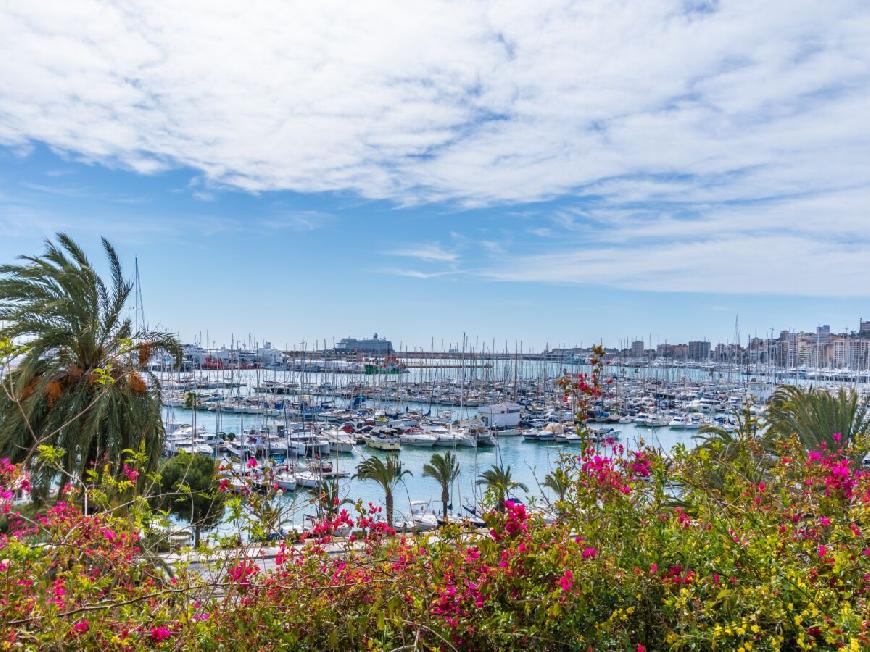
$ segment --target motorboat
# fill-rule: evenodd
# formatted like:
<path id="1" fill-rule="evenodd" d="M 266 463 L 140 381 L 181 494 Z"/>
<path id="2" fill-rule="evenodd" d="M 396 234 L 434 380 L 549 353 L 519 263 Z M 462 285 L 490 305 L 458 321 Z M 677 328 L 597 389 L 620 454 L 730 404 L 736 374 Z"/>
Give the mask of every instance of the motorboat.
<path id="1" fill-rule="evenodd" d="M 296 475 L 288 470 L 282 471 L 275 474 L 274 479 L 275 484 L 282 490 L 288 492 L 297 490 L 297 482 Z"/>
<path id="2" fill-rule="evenodd" d="M 407 432 L 399 435 L 400 443 L 404 445 L 422 447 L 431 447 L 435 445 L 438 440 L 437 436 L 433 434 L 420 431 L 415 432 Z"/>
<path id="3" fill-rule="evenodd" d="M 396 436 L 378 435 L 371 435 L 365 439 L 366 445 L 377 450 L 389 452 L 395 452 L 400 450 L 401 446 L 400 438 Z"/>

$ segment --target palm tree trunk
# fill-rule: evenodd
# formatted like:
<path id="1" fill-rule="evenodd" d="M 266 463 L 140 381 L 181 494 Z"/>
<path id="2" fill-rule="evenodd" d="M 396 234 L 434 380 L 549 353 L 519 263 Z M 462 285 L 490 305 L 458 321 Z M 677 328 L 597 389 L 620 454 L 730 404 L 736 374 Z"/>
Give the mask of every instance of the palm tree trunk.
<path id="1" fill-rule="evenodd" d="M 442 495 L 441 495 L 443 511 L 443 518 L 446 520 L 448 516 L 449 492 L 449 489 L 447 485 L 443 485 L 442 488 Z"/>
<path id="2" fill-rule="evenodd" d="M 388 489 L 385 493 L 386 513 L 387 525 L 392 528 L 393 524 L 393 496 L 392 491 Z"/>

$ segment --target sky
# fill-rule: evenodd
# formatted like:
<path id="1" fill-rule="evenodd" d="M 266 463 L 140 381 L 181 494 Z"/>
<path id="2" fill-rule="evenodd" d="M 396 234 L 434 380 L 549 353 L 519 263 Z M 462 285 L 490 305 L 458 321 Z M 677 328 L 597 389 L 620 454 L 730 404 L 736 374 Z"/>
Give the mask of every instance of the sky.
<path id="1" fill-rule="evenodd" d="M 835 330 L 855 329 L 870 311 L 870 4 L 865 1 L 646 0 L 401 2 L 77 2 L 0 3 L 0 263 L 41 251 L 44 239 L 59 231 L 70 233 L 100 266 L 100 235 L 115 243 L 131 278 L 137 258 L 147 322 L 205 344 L 268 340 L 280 347 L 313 346 L 377 332 L 405 348 L 441 348 L 468 335 L 471 346 L 513 350 L 644 339 L 653 344 L 701 339 L 733 342 L 738 314 L 741 337 L 828 324 Z"/>

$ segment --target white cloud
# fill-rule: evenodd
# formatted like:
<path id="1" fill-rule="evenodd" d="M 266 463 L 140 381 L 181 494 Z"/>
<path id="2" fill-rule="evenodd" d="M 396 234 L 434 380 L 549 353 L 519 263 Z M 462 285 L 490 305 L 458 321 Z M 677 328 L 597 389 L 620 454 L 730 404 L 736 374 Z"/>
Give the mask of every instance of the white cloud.
<path id="1" fill-rule="evenodd" d="M 399 268 L 384 268 L 381 273 L 397 276 L 419 279 L 426 279 L 437 278 L 456 274 L 456 272 L 449 271 L 427 272 L 413 269 Z"/>
<path id="2" fill-rule="evenodd" d="M 300 232 L 304 232 L 313 231 L 322 227 L 332 221 L 332 215 L 316 211 L 278 211 L 273 214 L 257 221 L 260 225 L 269 228 L 279 230 L 288 230 Z"/>
<path id="3" fill-rule="evenodd" d="M 714 268 L 733 281 L 738 262 L 764 278 L 744 286 L 762 291 L 831 292 L 821 278 L 836 278 L 837 293 L 853 293 L 870 253 L 866 232 L 870 202 L 870 5 L 864 0 L 786 0 L 689 3 L 684 0 L 490 2 L 263 2 L 248 6 L 200 0 L 155 4 L 139 0 L 113 5 L 85 1 L 7 4 L 0 11 L 0 39 L 8 56 L 0 57 L 0 141 L 25 156 L 35 142 L 43 142 L 72 159 L 125 167 L 144 174 L 186 166 L 202 175 L 193 191 L 205 199 L 225 186 L 248 190 L 339 191 L 406 204 L 442 200 L 468 206 L 523 203 L 564 196 L 578 197 L 577 207 L 551 216 L 551 224 L 528 224 L 527 233 L 548 239 L 547 257 L 505 254 L 504 269 L 485 270 L 490 277 L 555 279 L 558 266 L 572 270 L 568 277 L 626 287 L 687 288 L 727 291 L 734 284 L 706 273 Z M 427 245 L 392 253 L 431 262 L 456 264 L 458 254 Z M 284 222 L 297 230 L 317 223 L 295 215 Z M 781 272 L 800 256 L 794 275 Z M 717 269 L 716 255 L 731 264 Z"/>
<path id="4" fill-rule="evenodd" d="M 870 278 L 870 260 L 865 246 L 856 246 L 845 243 L 830 244 L 784 235 L 767 235 L 754 238 L 713 238 L 687 242 L 581 249 L 550 254 L 516 256 L 505 265 L 479 270 L 479 274 L 492 280 L 600 285 L 630 290 L 692 292 L 730 294 L 781 294 L 848 297 L 870 296 L 870 287 L 861 279 Z"/>
<path id="5" fill-rule="evenodd" d="M 399 249 L 389 252 L 390 255 L 404 257 L 414 258 L 426 262 L 455 262 L 459 258 L 458 254 L 443 249 L 440 245 L 434 243 L 432 244 L 425 244 L 415 245 Z"/>

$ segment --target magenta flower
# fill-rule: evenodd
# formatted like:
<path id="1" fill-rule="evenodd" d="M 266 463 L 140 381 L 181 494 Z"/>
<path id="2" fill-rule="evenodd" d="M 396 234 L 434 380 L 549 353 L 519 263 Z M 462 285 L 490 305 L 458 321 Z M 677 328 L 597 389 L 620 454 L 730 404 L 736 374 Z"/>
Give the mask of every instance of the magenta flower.
<path id="1" fill-rule="evenodd" d="M 598 552 L 595 547 L 586 547 L 582 552 L 582 556 L 583 560 L 597 557 Z"/>
<path id="2" fill-rule="evenodd" d="M 77 622 L 73 625 L 73 631 L 79 634 L 86 633 L 89 629 L 89 621 L 85 619 Z"/>
<path id="3" fill-rule="evenodd" d="M 123 473 L 130 482 L 135 483 L 139 476 L 139 472 L 134 468 L 124 463 L 123 468 Z"/>
<path id="4" fill-rule="evenodd" d="M 564 592 L 568 592 L 573 586 L 573 573 L 569 570 L 565 570 L 565 571 L 558 581 L 559 585 Z"/>
<path id="5" fill-rule="evenodd" d="M 169 638 L 172 636 L 172 632 L 164 626 L 160 626 L 152 628 L 150 634 L 152 640 L 156 642 L 160 642 Z"/>
<path id="6" fill-rule="evenodd" d="M 257 462 L 256 458 L 252 457 L 248 459 L 247 464 L 247 468 L 254 468 L 257 466 Z"/>

